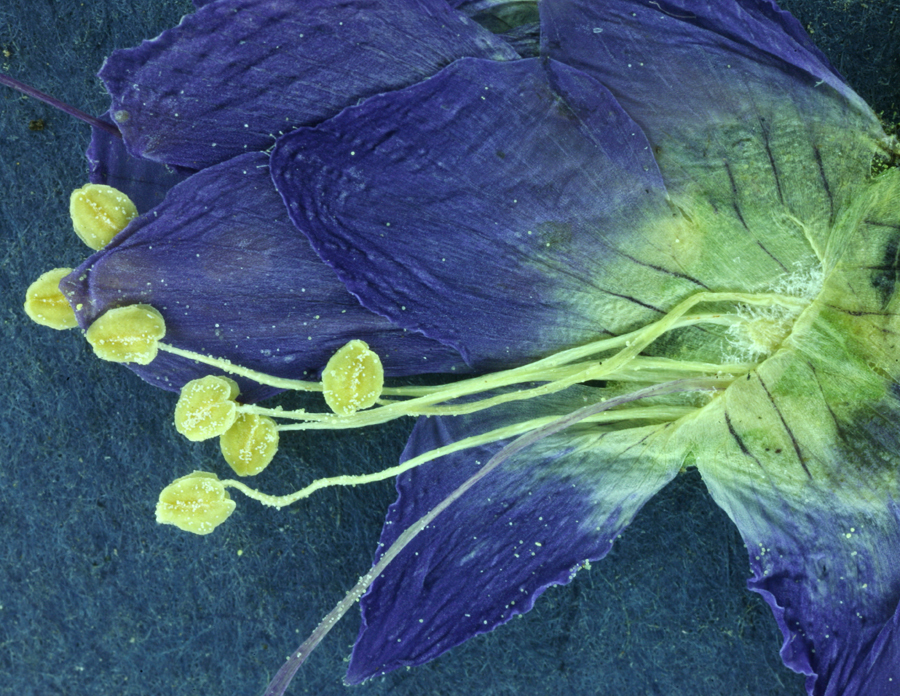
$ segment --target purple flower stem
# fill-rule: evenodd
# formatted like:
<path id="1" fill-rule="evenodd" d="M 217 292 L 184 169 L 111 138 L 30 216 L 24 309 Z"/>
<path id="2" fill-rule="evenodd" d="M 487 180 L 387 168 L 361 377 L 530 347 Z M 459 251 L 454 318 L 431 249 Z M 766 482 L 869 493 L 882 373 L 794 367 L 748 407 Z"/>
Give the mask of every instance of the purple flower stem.
<path id="1" fill-rule="evenodd" d="M 48 104 L 92 126 L 102 129 L 114 136 L 122 137 L 121 132 L 113 125 L 92 116 L 28 85 L 6 75 L 0 74 L 0 84 L 4 85 Z"/>

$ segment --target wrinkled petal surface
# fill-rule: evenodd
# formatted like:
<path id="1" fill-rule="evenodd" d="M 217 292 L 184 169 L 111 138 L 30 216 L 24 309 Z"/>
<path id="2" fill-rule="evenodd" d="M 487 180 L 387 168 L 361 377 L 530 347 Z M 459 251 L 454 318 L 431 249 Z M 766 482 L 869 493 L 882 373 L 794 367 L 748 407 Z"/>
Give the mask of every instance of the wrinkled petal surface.
<path id="1" fill-rule="evenodd" d="M 523 57 L 537 57 L 540 53 L 540 24 L 537 0 L 453 0 L 448 3 L 465 14 L 483 27 L 499 35 Z"/>
<path id="2" fill-rule="evenodd" d="M 365 97 L 420 81 L 459 57 L 473 55 L 502 60 L 518 57 L 512 48 L 439 0 L 254 0 L 219 0 L 205 4 L 175 27 L 136 48 L 116 51 L 108 59 L 99 73 L 113 98 L 112 112 L 133 154 L 197 170 L 250 151 L 270 148 L 278 134 L 304 124 L 317 123 Z"/>
<path id="3" fill-rule="evenodd" d="M 89 179 L 91 183 L 109 185 L 127 194 L 141 214 L 162 203 L 169 189 L 195 172 L 194 170 L 172 167 L 153 161 L 134 157 L 129 153 L 122 138 L 115 136 L 100 128 L 92 127 L 92 137 L 86 155 L 90 168 Z M 103 117 L 107 122 L 112 123 L 111 118 Z"/>
<path id="4" fill-rule="evenodd" d="M 900 172 L 894 170 L 882 176 L 860 200 L 835 233 L 855 240 L 850 247 L 834 245 L 840 250 L 822 292 L 800 319 L 786 346 L 745 379 L 739 380 L 686 429 L 694 431 L 696 463 L 714 498 L 738 525 L 749 551 L 753 577 L 748 584 L 769 602 L 785 640 L 781 653 L 788 667 L 808 675 L 807 686 L 813 696 L 891 696 L 900 687 L 900 391 L 896 385 L 900 371 L 900 296 L 897 291 L 900 238 Z"/>
<path id="5" fill-rule="evenodd" d="M 606 434 L 601 428 L 581 425 L 542 440 L 502 464 L 439 515 L 425 531 L 419 533 L 374 583 L 361 601 L 362 624 L 345 681 L 355 683 L 400 667 L 422 664 L 473 636 L 487 632 L 532 608 L 537 597 L 551 585 L 568 583 L 584 562 L 603 558 L 643 504 L 678 473 L 684 451 L 669 436 L 667 425 L 650 425 Z M 412 523 L 426 513 L 485 464 L 507 442 L 500 442 L 445 456 L 398 478 L 399 499 L 389 509 L 376 558 Z M 599 390 L 582 387 L 538 402 L 455 418 L 434 417 L 418 421 L 402 460 L 457 440 L 534 417 L 565 414 L 598 398 Z"/>
<path id="6" fill-rule="evenodd" d="M 660 308 L 704 286 L 681 271 L 671 255 L 655 246 L 653 237 L 674 218 L 649 146 L 641 131 L 604 88 L 584 74 L 561 65 L 531 60 L 504 63 L 464 58 L 431 79 L 407 89 L 373 98 L 317 127 L 298 130 L 280 139 L 272 156 L 272 175 L 297 227 L 308 234 L 315 248 L 366 306 L 398 324 L 450 344 L 477 366 L 517 363 L 608 334 L 617 334 L 661 316 Z"/>
<path id="7" fill-rule="evenodd" d="M 256 152 L 203 171 L 172 189 L 161 205 L 135 220 L 103 250 L 94 255 L 63 281 L 63 288 L 75 308 L 80 324 L 84 327 L 109 308 L 138 302 L 152 305 L 162 313 L 167 326 L 166 343 L 223 359 L 273 375 L 300 378 L 316 376 L 334 352 L 350 339 L 364 339 L 381 357 L 387 373 L 392 375 L 452 370 L 463 363 L 452 350 L 413 332 L 406 332 L 361 307 L 291 224 L 269 177 L 266 155 Z M 134 368 L 142 377 L 171 390 L 210 369 L 162 354 L 150 366 Z M 253 400 L 270 390 L 258 391 L 244 387 L 241 400 Z"/>
<path id="8" fill-rule="evenodd" d="M 868 176 L 873 152 L 883 146 L 884 135 L 876 117 L 866 104 L 848 87 L 794 19 L 766 0 L 687 0 L 592 2 L 585 0 L 562 0 L 540 4 L 545 55 L 579 68 L 604 84 L 647 135 L 673 201 L 717 235 L 704 235 L 702 258 L 719 257 L 707 270 L 684 256 L 689 271 L 714 285 L 713 277 L 740 278 L 750 272 L 758 283 L 764 276 L 756 268 L 772 273 L 810 259 L 809 247 L 821 258 L 836 213 L 851 200 L 855 187 Z"/>

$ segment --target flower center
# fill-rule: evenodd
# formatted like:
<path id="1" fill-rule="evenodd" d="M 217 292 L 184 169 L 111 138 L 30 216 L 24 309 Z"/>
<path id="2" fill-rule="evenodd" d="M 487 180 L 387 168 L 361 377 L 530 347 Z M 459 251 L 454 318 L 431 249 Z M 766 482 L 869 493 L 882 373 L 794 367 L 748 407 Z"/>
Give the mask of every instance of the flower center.
<path id="1" fill-rule="evenodd" d="M 733 351 L 735 360 L 758 362 L 773 354 L 784 342 L 791 333 L 798 316 L 804 307 L 774 303 L 770 305 L 743 306 L 737 310 L 744 321 L 735 324 L 729 328 L 728 335 Z M 795 297 L 809 304 L 821 292 L 824 276 L 820 267 L 813 269 L 798 270 L 778 282 L 773 290 L 775 294 Z"/>

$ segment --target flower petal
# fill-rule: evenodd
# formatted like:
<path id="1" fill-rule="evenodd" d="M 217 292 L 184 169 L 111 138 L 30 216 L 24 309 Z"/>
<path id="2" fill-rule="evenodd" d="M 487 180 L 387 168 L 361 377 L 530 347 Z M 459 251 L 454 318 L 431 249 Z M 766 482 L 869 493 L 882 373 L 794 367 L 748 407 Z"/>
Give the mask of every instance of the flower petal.
<path id="1" fill-rule="evenodd" d="M 662 316 L 658 307 L 704 287 L 679 271 L 678 263 L 656 242 L 674 216 L 644 135 L 601 85 L 579 72 L 557 63 L 529 60 L 503 63 L 463 58 L 434 77 L 404 90 L 375 97 L 315 128 L 302 128 L 280 139 L 272 155 L 272 175 L 294 221 L 364 305 L 404 327 L 419 330 L 458 349 L 469 363 L 481 366 L 516 363 L 610 333 L 616 334 Z"/>
<path id="2" fill-rule="evenodd" d="M 895 170 L 880 177 L 846 219 L 848 238 L 853 240 L 827 278 L 821 294 L 803 314 L 782 349 L 744 379 L 737 381 L 684 430 L 695 442 L 696 464 L 713 496 L 737 524 L 749 550 L 754 575 L 748 585 L 768 601 L 785 638 L 781 654 L 787 666 L 806 675 L 810 695 L 869 696 L 895 694 L 900 686 L 900 439 L 900 345 L 900 296 L 897 292 L 897 250 L 900 246 L 900 173 Z"/>
<path id="3" fill-rule="evenodd" d="M 886 141 L 876 116 L 842 79 L 793 18 L 765 0 L 684 0 L 595 2 L 586 0 L 564 0 L 540 4 L 545 55 L 581 69 L 605 85 L 646 133 L 673 201 L 695 217 L 713 217 L 721 239 L 750 241 L 784 268 L 805 256 L 799 244 L 810 245 L 821 258 L 836 214 L 852 197 L 856 186 L 868 176 L 874 152 Z M 742 266 L 757 264 L 744 249 L 721 257 L 720 270 L 733 278 L 742 276 Z M 702 275 L 702 271 L 688 265 L 689 273 Z"/>
<path id="4" fill-rule="evenodd" d="M 92 127 L 91 142 L 85 154 L 90 165 L 89 182 L 111 186 L 127 194 L 140 212 L 146 212 L 162 202 L 168 190 L 191 175 L 195 170 L 172 167 L 145 159 L 134 157 L 128 152 L 122 138 L 115 136 L 100 128 Z M 103 119 L 112 124 L 111 119 L 104 115 Z"/>
<path id="5" fill-rule="evenodd" d="M 351 0 L 339 3 L 329 0 L 222 0 L 205 4 L 172 29 L 138 47 L 112 53 L 99 73 L 113 98 L 112 112 L 133 154 L 198 170 L 252 150 L 264 150 L 273 144 L 276 135 L 299 125 L 317 123 L 364 97 L 419 81 L 460 56 L 472 55 L 502 59 L 516 58 L 518 54 L 502 41 L 453 10 L 442 0 Z"/>
<path id="6" fill-rule="evenodd" d="M 537 597 L 551 585 L 568 583 L 584 563 L 602 558 L 645 502 L 678 473 L 684 451 L 669 436 L 671 431 L 663 424 L 606 432 L 594 425 L 581 424 L 540 441 L 502 464 L 439 515 L 426 530 L 418 534 L 375 582 L 361 600 L 362 624 L 345 681 L 355 683 L 400 667 L 421 664 L 474 636 L 486 632 L 531 609 Z M 506 442 L 499 442 L 452 454 L 408 472 L 398 479 L 399 499 L 389 508 L 376 559 L 406 529 L 479 469 Z M 598 398 L 599 390 L 581 387 L 539 401 L 458 418 L 421 418 L 405 450 L 402 460 L 469 436 L 533 417 L 567 413 Z"/>
<path id="7" fill-rule="evenodd" d="M 900 418 L 900 402 L 878 404 L 883 415 L 849 421 L 829 410 L 827 403 L 805 394 L 808 421 L 778 391 L 784 385 L 755 378 L 742 391 L 754 390 L 755 395 L 730 394 L 729 405 L 720 412 L 716 432 L 705 419 L 707 438 L 715 432 L 715 442 L 729 442 L 729 458 L 705 459 L 698 466 L 715 500 L 737 523 L 749 551 L 753 576 L 747 585 L 766 599 L 785 638 L 781 656 L 793 670 L 809 675 L 806 686 L 813 695 L 865 696 L 895 693 L 900 680 L 900 569 L 897 565 L 897 550 L 900 546 L 900 514 L 897 467 L 900 446 L 896 424 Z M 757 424 L 748 421 L 736 399 L 767 398 L 766 389 L 773 398 L 767 421 L 784 416 L 784 425 L 771 422 L 770 445 L 758 445 Z M 833 447 L 816 449 L 809 427 L 830 421 L 842 432 Z M 802 376 L 805 381 L 832 380 L 808 369 Z M 809 478 L 802 477 L 802 461 L 812 470 Z M 800 457 L 795 457 L 790 437 L 794 437 Z"/>
<path id="8" fill-rule="evenodd" d="M 388 375 L 454 370 L 463 363 L 451 349 L 411 332 L 405 332 L 361 307 L 288 220 L 282 203 L 269 178 L 266 154 L 252 153 L 202 171 L 172 189 L 161 205 L 135 220 L 121 233 L 62 282 L 83 328 L 109 308 L 141 302 L 156 307 L 166 320 L 166 343 L 221 358 L 277 376 L 301 378 L 319 373 L 333 353 L 350 339 L 364 339 L 381 357 Z M 169 356 L 160 356 L 148 366 L 132 368 L 147 380 L 168 389 L 178 389 L 187 381 L 212 370 Z M 248 391 L 243 388 L 241 400 L 253 400 L 272 390 Z"/>

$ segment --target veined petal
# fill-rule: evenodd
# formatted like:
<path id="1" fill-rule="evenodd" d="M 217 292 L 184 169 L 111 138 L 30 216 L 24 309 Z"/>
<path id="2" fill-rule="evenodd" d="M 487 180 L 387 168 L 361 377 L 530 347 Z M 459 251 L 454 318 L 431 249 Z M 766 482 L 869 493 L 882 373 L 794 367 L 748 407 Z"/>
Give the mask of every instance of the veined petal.
<path id="1" fill-rule="evenodd" d="M 334 352 L 351 339 L 363 339 L 381 356 L 387 375 L 449 371 L 464 364 L 452 350 L 413 332 L 406 332 L 360 306 L 289 221 L 268 173 L 266 154 L 252 153 L 200 172 L 171 190 L 162 205 L 136 219 L 100 252 L 92 256 L 61 283 L 84 328 L 109 308 L 136 303 L 150 304 L 162 314 L 166 324 L 166 342 L 174 346 L 217 357 L 276 376 L 301 378 L 317 375 Z M 132 368 L 145 379 L 168 389 L 178 389 L 187 381 L 212 370 L 162 354 L 148 366 Z M 272 391 L 245 387 L 240 399 L 250 401 Z"/>
<path id="2" fill-rule="evenodd" d="M 850 238 L 826 279 L 821 294 L 799 318 L 783 348 L 746 378 L 737 381 L 684 430 L 693 440 L 697 466 L 715 499 L 738 525 L 749 551 L 753 576 L 748 585 L 768 601 L 785 638 L 782 658 L 790 668 L 808 675 L 807 688 L 812 696 L 889 696 L 900 688 L 900 394 L 900 296 L 897 291 L 900 238 L 900 172 L 893 170 L 876 180 L 837 226 L 836 236 Z"/>
<path id="3" fill-rule="evenodd" d="M 404 327 L 417 330 L 457 348 L 470 363 L 480 366 L 517 363 L 608 334 L 618 334 L 662 316 L 662 307 L 706 286 L 685 274 L 665 243 L 673 244 L 681 218 L 667 203 L 665 189 L 644 134 L 603 87 L 583 73 L 551 61 L 525 60 L 504 63 L 464 58 L 429 80 L 398 92 L 377 96 L 314 128 L 302 128 L 280 139 L 272 155 L 272 175 L 293 220 L 364 305 Z"/>
<path id="4" fill-rule="evenodd" d="M 584 563 L 602 558 L 644 503 L 679 472 L 684 452 L 666 424 L 645 425 L 617 431 L 583 423 L 540 441 L 502 464 L 441 513 L 427 529 L 419 533 L 373 584 L 361 601 L 362 624 L 345 681 L 355 683 L 400 667 L 422 664 L 475 635 L 487 632 L 529 609 L 548 586 L 568 583 Z M 449 455 L 411 471 L 398 479 L 399 498 L 388 511 L 376 558 L 407 528 L 472 475 L 508 440 Z M 535 417 L 567 413 L 598 398 L 599 390 L 579 387 L 547 399 L 462 418 L 421 418 L 403 455 L 403 460 L 469 436 Z"/>
<path id="5" fill-rule="evenodd" d="M 822 258 L 835 217 L 870 172 L 873 154 L 887 143 L 875 114 L 846 84 L 793 18 L 765 0 L 687 0 L 592 2 L 585 0 L 565 0 L 540 4 L 545 54 L 583 70 L 606 86 L 647 135 L 673 202 L 704 227 L 716 230 L 695 242 L 704 250 L 697 261 L 685 264 L 690 273 L 715 285 L 718 278 L 737 277 L 768 267 L 770 272 Z"/>
<path id="6" fill-rule="evenodd" d="M 270 148 L 278 134 L 304 124 L 318 123 L 362 98 L 420 81 L 461 56 L 473 55 L 501 60 L 519 57 L 512 48 L 439 0 L 353 0 L 337 3 L 331 0 L 219 0 L 205 4 L 175 27 L 134 49 L 115 51 L 99 72 L 113 98 L 112 113 L 134 155 L 198 170 L 246 152 Z"/>

